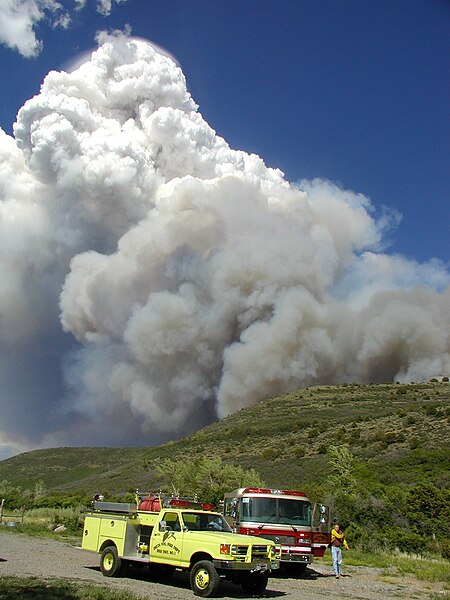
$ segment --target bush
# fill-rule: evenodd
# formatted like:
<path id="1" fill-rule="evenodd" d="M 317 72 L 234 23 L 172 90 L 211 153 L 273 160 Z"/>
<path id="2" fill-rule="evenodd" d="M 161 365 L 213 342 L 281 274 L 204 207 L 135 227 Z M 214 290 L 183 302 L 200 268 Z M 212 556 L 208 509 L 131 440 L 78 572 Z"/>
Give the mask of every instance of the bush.
<path id="1" fill-rule="evenodd" d="M 306 452 L 304 447 L 300 446 L 299 446 L 294 449 L 294 455 L 299 458 L 300 458 L 304 456 Z M 326 453 L 326 448 L 325 451 Z"/>
<path id="2" fill-rule="evenodd" d="M 270 447 L 263 450 L 262 455 L 263 458 L 266 459 L 271 459 L 275 458 L 279 455 L 278 451 L 273 448 Z"/>
<path id="3" fill-rule="evenodd" d="M 41 497 L 33 503 L 33 506 L 37 508 L 42 507 L 61 508 L 65 508 L 82 505 L 87 506 L 90 504 L 91 498 L 83 492 L 75 493 L 53 492 Z"/>
<path id="4" fill-rule="evenodd" d="M 367 533 L 367 528 L 363 528 L 363 527 L 355 523 L 351 523 L 345 531 L 345 536 L 350 546 L 354 547 L 359 546 L 362 544 L 366 545 L 368 532 Z"/>
<path id="5" fill-rule="evenodd" d="M 314 428 L 310 429 L 307 435 L 308 439 L 311 440 L 317 438 L 319 432 L 317 428 Z"/>
<path id="6" fill-rule="evenodd" d="M 80 513 L 69 515 L 63 517 L 61 520 L 62 525 L 64 525 L 68 531 L 72 532 L 76 532 L 80 529 L 82 525 L 80 521 Z"/>
<path id="7" fill-rule="evenodd" d="M 447 560 L 450 560 L 450 546 L 448 543 L 444 543 L 443 545 L 442 543 L 441 553 L 442 557 Z"/>
<path id="8" fill-rule="evenodd" d="M 412 451 L 420 446 L 420 440 L 418 437 L 414 437 L 410 439 L 409 446 Z"/>
<path id="9" fill-rule="evenodd" d="M 425 550 L 424 539 L 418 534 L 413 532 L 409 532 L 399 528 L 392 528 L 384 532 L 388 545 L 389 549 L 393 550 L 397 549 L 404 552 L 419 554 L 424 554 Z"/>
<path id="10" fill-rule="evenodd" d="M 390 432 L 386 432 L 386 433 L 384 437 L 384 441 L 388 444 L 403 442 L 405 440 L 405 436 L 403 432 L 401 431 L 392 431 Z"/>

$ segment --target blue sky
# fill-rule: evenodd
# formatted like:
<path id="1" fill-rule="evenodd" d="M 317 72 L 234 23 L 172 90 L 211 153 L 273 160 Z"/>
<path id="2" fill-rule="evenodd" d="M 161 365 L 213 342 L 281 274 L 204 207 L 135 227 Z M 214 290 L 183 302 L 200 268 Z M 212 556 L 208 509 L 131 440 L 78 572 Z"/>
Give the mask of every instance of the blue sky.
<path id="1" fill-rule="evenodd" d="M 0 0 L 0 271 L 0 458 L 35 448 L 80 445 L 153 445 L 177 438 L 262 399 L 308 386 L 357 382 L 421 381 L 450 375 L 449 162 L 450 153 L 448 0 L 244 0 Z M 142 40 L 149 40 L 177 60 L 187 81 L 175 64 Z"/>
<path id="2" fill-rule="evenodd" d="M 448 73 L 450 64 L 449 5 L 445 0 L 304 0 L 275 2 L 264 0 L 176 0 L 161 2 L 146 0 L 103 3 L 103 15 L 95 1 L 60 0 L 61 9 L 55 12 L 53 0 L 40 2 L 42 17 L 32 27 L 43 48 L 34 56 L 24 56 L 5 39 L 5 20 L 0 27 L 0 83 L 2 91 L 0 126 L 10 135 L 18 109 L 37 92 L 48 71 L 66 69 L 79 55 L 96 47 L 95 37 L 97 30 L 122 29 L 129 24 L 133 35 L 149 39 L 175 56 L 184 72 L 189 89 L 206 121 L 233 147 L 259 154 L 269 166 L 281 168 L 290 182 L 318 177 L 330 180 L 369 197 L 377 208 L 384 205 L 399 211 L 403 218 L 393 235 L 390 250 L 424 262 L 434 257 L 449 261 L 450 122 Z M 58 27 L 54 18 L 69 14 L 70 22 Z"/>

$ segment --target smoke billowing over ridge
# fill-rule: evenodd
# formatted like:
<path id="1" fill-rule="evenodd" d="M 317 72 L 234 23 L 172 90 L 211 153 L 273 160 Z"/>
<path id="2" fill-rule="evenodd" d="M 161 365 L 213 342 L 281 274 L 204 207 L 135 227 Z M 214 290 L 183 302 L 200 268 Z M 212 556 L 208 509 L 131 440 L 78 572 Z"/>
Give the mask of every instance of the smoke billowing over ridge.
<path id="1" fill-rule="evenodd" d="M 39 93 L 20 109 L 12 138 L 0 130 L 0 398 L 2 414 L 1 441 L 17 450 L 40 446 L 73 445 L 155 444 L 176 437 L 265 397 L 308 385 L 357 381 L 415 381 L 450 372 L 450 274 L 438 260 L 423 264 L 383 253 L 385 235 L 398 223 L 398 215 L 388 210 L 377 216 L 367 197 L 319 180 L 290 185 L 280 171 L 267 168 L 260 157 L 231 149 L 205 122 L 188 92 L 181 68 L 146 43 L 119 35 L 103 38 L 90 60 L 71 73 L 49 72 Z"/>

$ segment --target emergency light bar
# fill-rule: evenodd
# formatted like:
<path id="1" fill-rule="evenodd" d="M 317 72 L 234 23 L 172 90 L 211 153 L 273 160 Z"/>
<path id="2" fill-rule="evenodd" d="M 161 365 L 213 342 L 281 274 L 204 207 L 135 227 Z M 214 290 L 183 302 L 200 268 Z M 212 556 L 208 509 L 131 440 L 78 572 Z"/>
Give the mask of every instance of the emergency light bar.
<path id="1" fill-rule="evenodd" d="M 203 503 L 186 499 L 179 499 L 173 498 L 164 503 L 163 502 L 164 507 L 186 508 L 207 510 L 214 510 L 214 505 L 207 503 Z"/>
<path id="2" fill-rule="evenodd" d="M 251 488 L 245 488 L 242 493 L 243 494 L 247 493 L 264 494 L 277 494 L 286 495 L 301 496 L 305 497 L 307 495 L 300 491 L 290 491 L 274 489 Z"/>

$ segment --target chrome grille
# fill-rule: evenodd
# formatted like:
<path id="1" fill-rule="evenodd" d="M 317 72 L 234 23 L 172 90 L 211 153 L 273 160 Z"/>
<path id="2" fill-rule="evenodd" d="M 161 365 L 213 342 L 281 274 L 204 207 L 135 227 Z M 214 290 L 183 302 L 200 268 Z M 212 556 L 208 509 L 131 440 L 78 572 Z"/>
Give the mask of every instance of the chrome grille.
<path id="1" fill-rule="evenodd" d="M 295 536 L 287 535 L 264 534 L 263 536 L 265 539 L 269 539 L 275 542 L 276 543 L 282 544 L 293 545 L 295 544 L 296 540 Z"/>
<path id="2" fill-rule="evenodd" d="M 233 555 L 242 556 L 246 556 L 248 548 L 248 546 L 240 545 L 233 545 L 232 549 L 232 553 Z"/>
<path id="3" fill-rule="evenodd" d="M 252 548 L 252 558 L 256 557 L 267 556 L 268 552 L 268 547 L 265 545 L 253 545 Z"/>

